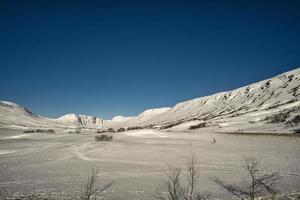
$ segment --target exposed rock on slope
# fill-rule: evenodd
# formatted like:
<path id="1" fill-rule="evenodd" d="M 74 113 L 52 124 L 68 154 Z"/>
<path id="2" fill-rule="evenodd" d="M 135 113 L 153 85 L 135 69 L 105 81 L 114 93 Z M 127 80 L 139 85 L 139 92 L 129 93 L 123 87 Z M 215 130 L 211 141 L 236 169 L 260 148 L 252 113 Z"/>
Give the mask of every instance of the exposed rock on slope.
<path id="1" fill-rule="evenodd" d="M 103 125 L 104 121 L 104 120 L 97 117 L 91 116 L 82 115 L 76 114 L 68 114 L 54 120 L 61 123 L 63 123 L 71 125 L 86 127 L 98 127 Z"/>

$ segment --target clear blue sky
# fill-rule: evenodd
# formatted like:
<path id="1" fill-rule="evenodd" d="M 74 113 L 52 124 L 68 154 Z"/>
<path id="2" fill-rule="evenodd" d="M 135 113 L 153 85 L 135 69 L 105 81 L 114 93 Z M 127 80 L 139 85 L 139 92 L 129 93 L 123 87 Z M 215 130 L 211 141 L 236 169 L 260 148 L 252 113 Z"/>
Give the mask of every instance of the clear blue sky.
<path id="1" fill-rule="evenodd" d="M 298 67 L 300 63 L 300 1 L 277 0 L 267 1 L 239 1 L 189 1 L 117 1 L 52 1 L 48 0 L 38 1 L 22 1 L 0 0 L 0 99 L 16 102 L 29 108 L 35 113 L 46 116 L 55 117 L 68 113 L 77 113 L 94 115 L 107 119 L 115 115 L 135 115 L 148 108 L 167 106 L 172 106 L 181 101 L 243 86 Z"/>

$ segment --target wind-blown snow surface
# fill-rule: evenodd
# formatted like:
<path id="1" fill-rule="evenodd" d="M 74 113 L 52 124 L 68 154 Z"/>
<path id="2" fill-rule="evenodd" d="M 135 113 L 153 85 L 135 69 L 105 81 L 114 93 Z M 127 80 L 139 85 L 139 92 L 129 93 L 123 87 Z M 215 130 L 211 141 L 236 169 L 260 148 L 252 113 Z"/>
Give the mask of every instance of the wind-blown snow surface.
<path id="1" fill-rule="evenodd" d="M 272 78 L 227 92 L 218 93 L 213 95 L 194 99 L 180 103 L 171 108 L 148 109 L 135 117 L 126 117 L 118 116 L 110 120 L 103 120 L 99 118 L 88 116 L 73 114 L 66 115 L 57 119 L 51 119 L 32 114 L 30 111 L 16 104 L 8 102 L 1 102 L 0 107 L 0 126 L 46 126 L 78 126 L 100 128 L 113 128 L 138 126 L 157 127 L 180 131 L 187 130 L 194 126 L 215 131 L 235 131 L 286 132 L 292 132 L 300 128 L 300 103 L 299 98 L 300 76 L 300 68 L 298 68 Z"/>

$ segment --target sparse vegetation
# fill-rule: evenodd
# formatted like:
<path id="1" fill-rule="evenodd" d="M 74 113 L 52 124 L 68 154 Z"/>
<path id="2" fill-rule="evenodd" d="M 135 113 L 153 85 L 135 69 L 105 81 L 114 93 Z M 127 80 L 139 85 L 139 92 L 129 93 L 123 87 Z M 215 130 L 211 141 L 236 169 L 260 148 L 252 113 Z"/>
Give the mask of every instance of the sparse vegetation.
<path id="1" fill-rule="evenodd" d="M 298 115 L 294 116 L 291 120 L 287 121 L 286 125 L 287 124 L 289 126 L 293 127 L 297 126 L 300 122 L 300 115 Z"/>
<path id="2" fill-rule="evenodd" d="M 52 190 L 53 191 L 36 191 L 28 193 L 23 193 L 15 192 L 10 190 L 4 189 L 0 189 L 0 199 L 3 200 L 63 200 L 70 200 L 75 199 L 69 194 L 63 193 Z"/>
<path id="3" fill-rule="evenodd" d="M 112 186 L 113 182 L 111 182 L 103 186 L 96 188 L 97 177 L 98 171 L 94 169 L 93 168 L 90 172 L 90 173 L 87 178 L 86 182 L 83 187 L 80 198 L 80 200 L 93 200 L 102 199 L 104 196 L 104 192 L 109 188 Z"/>
<path id="4" fill-rule="evenodd" d="M 133 127 L 129 127 L 128 126 L 127 131 L 133 130 L 136 130 L 143 129 L 143 127 L 137 126 Z"/>
<path id="5" fill-rule="evenodd" d="M 245 156 L 244 159 L 243 169 L 246 171 L 246 177 L 243 177 L 242 183 L 236 184 L 227 183 L 216 177 L 210 179 L 220 186 L 233 195 L 237 197 L 242 200 L 248 199 L 253 200 L 258 197 L 266 195 L 275 195 L 278 191 L 275 186 L 279 178 L 279 174 L 276 172 L 264 172 L 266 171 L 261 165 L 261 160 L 253 156 Z"/>
<path id="6" fill-rule="evenodd" d="M 100 134 L 102 135 L 95 135 L 95 140 L 98 141 L 112 141 L 113 137 L 111 134 L 110 136 L 105 134 Z"/>
<path id="7" fill-rule="evenodd" d="M 96 134 L 97 133 L 104 133 L 108 131 L 104 130 L 97 130 Z"/>
<path id="8" fill-rule="evenodd" d="M 169 169 L 165 179 L 164 182 L 157 187 L 157 190 L 155 195 L 156 199 L 163 200 L 203 200 L 208 199 L 209 195 L 209 193 L 201 193 L 196 190 L 197 188 L 196 189 L 198 182 L 199 174 L 200 176 L 199 171 L 196 166 L 196 162 L 193 156 L 190 156 L 185 165 L 186 169 L 185 180 L 182 180 L 182 172 L 180 168 L 177 168 L 169 167 Z"/>
<path id="9" fill-rule="evenodd" d="M 49 133 L 53 134 L 56 132 L 52 129 L 32 129 L 30 130 L 24 130 L 23 133 Z"/>
<path id="10" fill-rule="evenodd" d="M 291 175 L 295 177 L 300 178 L 300 170 L 297 168 L 288 175 Z"/>
<path id="11" fill-rule="evenodd" d="M 120 128 L 116 131 L 118 132 L 122 132 L 126 131 L 125 128 Z"/>
<path id="12" fill-rule="evenodd" d="M 109 128 L 107 129 L 103 129 L 99 130 L 98 129 L 96 133 L 101 133 L 99 134 L 104 133 L 115 133 L 116 132 L 113 128 Z"/>
<path id="13" fill-rule="evenodd" d="M 69 131 L 69 134 L 80 134 L 82 132 L 80 130 L 77 130 L 73 131 Z"/>
<path id="14" fill-rule="evenodd" d="M 106 130 L 108 131 L 107 132 L 115 133 L 114 132 L 116 131 L 112 128 L 110 128 Z"/>
<path id="15" fill-rule="evenodd" d="M 179 122 L 178 122 L 171 124 L 161 126 L 160 129 L 168 129 L 178 125 L 184 122 L 181 121 Z"/>
<path id="16" fill-rule="evenodd" d="M 209 127 L 209 123 L 205 122 L 203 122 L 196 125 L 193 125 L 189 127 L 189 130 L 197 129 L 200 128 Z"/>
<path id="17" fill-rule="evenodd" d="M 264 119 L 268 122 L 266 123 L 281 123 L 286 121 L 286 120 L 290 115 L 290 111 L 286 111 L 284 112 L 280 112 L 280 113 L 269 116 L 268 116 Z"/>

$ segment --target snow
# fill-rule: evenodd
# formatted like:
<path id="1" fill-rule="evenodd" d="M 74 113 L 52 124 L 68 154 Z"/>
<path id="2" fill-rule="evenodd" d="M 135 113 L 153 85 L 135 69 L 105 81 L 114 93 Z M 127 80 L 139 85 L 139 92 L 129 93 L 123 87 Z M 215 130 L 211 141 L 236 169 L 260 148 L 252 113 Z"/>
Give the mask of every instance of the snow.
<path id="1" fill-rule="evenodd" d="M 6 139 L 16 139 L 25 138 L 30 136 L 30 134 L 24 134 L 20 135 L 16 135 L 7 137 Z"/>
<path id="2" fill-rule="evenodd" d="M 135 117 L 129 117 L 119 116 L 115 116 L 112 120 L 112 121 L 117 122 L 123 122 L 127 120 L 129 120 Z"/>
<path id="3" fill-rule="evenodd" d="M 15 150 L 0 150 L 0 155 L 8 154 L 16 152 Z"/>
<path id="4" fill-rule="evenodd" d="M 157 130 L 145 129 L 146 130 L 141 130 L 131 131 L 125 132 L 125 135 L 129 136 L 133 136 L 137 137 L 139 136 L 143 137 L 147 136 L 151 137 L 151 136 L 164 138 L 167 137 L 167 134 L 163 132 Z"/>
<path id="5" fill-rule="evenodd" d="M 201 97 L 178 103 L 173 107 L 168 107 L 148 109 L 136 116 L 131 117 L 121 116 L 117 116 L 110 120 L 104 120 L 98 117 L 75 114 L 68 114 L 56 119 L 39 116 L 32 113 L 25 108 L 12 102 L 0 101 L 0 127 L 17 127 L 21 128 L 28 127 L 68 127 L 72 128 L 76 127 L 97 128 L 113 128 L 142 126 L 153 126 L 160 127 L 169 125 L 173 131 L 180 130 L 188 130 L 190 126 L 201 121 L 209 123 L 212 127 L 208 127 L 212 130 L 219 130 L 220 128 L 224 131 L 239 128 L 245 130 L 268 131 L 281 131 L 290 132 L 294 129 L 300 128 L 300 124 L 293 127 L 287 127 L 285 123 L 275 124 L 268 124 L 264 119 L 268 116 L 288 110 L 290 110 L 292 117 L 300 114 L 298 108 L 300 104 L 299 98 L 300 94 L 298 88 L 300 85 L 300 68 L 281 74 L 272 78 L 245 86 L 232 91 L 218 93 L 209 96 Z"/>
<path id="6" fill-rule="evenodd" d="M 19 107 L 19 105 L 15 103 L 7 101 L 0 101 L 2 104 L 11 105 L 9 106 Z"/>

